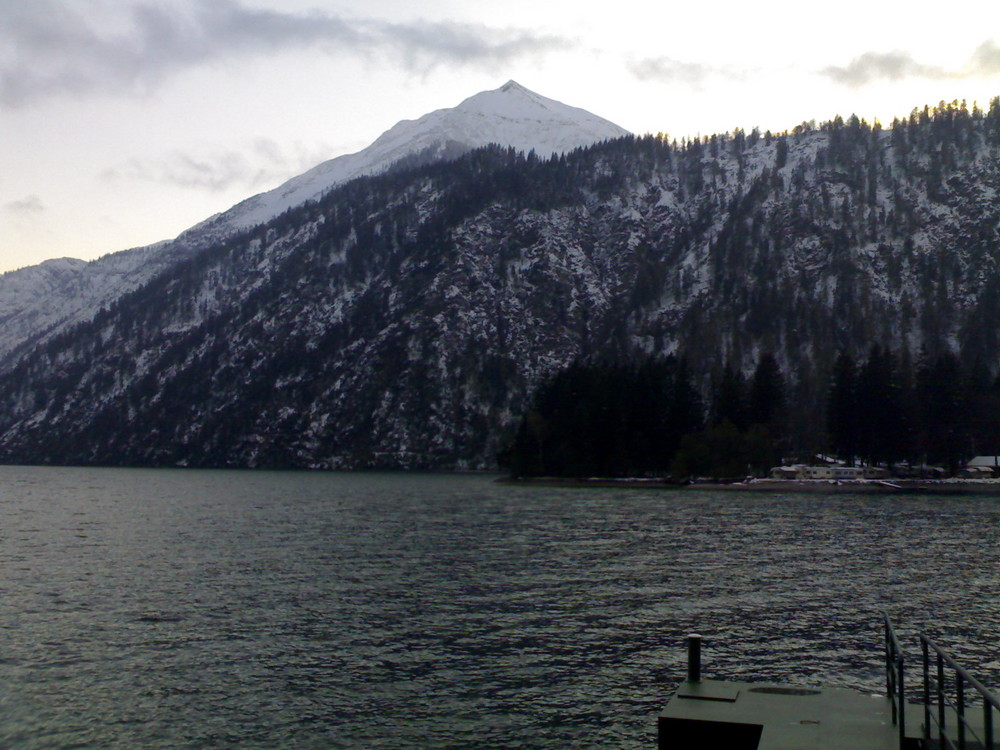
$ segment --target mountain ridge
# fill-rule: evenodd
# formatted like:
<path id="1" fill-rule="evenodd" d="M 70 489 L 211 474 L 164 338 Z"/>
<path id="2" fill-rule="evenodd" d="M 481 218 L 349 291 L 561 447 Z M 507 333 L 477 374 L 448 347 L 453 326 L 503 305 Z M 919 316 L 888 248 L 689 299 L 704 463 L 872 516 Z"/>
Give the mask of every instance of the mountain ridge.
<path id="1" fill-rule="evenodd" d="M 435 110 L 414 120 L 402 120 L 381 135 L 362 151 L 328 160 L 270 191 L 259 194 L 208 220 L 213 227 L 220 218 L 229 225 L 243 229 L 273 218 L 287 209 L 318 197 L 333 187 L 356 177 L 381 173 L 409 156 L 430 153 L 428 160 L 445 155 L 457 156 L 465 151 L 492 144 L 512 147 L 526 152 L 532 150 L 544 157 L 603 140 L 630 135 L 629 131 L 586 111 L 542 96 L 511 80 L 497 89 L 481 92 L 465 99 L 455 107 Z"/>
<path id="2" fill-rule="evenodd" d="M 73 331 L 35 348 L 0 383 L 0 459 L 14 461 L 149 465 L 357 468 L 490 468 L 541 381 L 579 359 L 683 355 L 702 390 L 725 365 L 746 371 L 766 352 L 773 353 L 788 380 L 794 439 L 816 450 L 831 366 L 839 351 L 861 356 L 875 343 L 890 345 L 902 358 L 953 350 L 968 366 L 979 362 L 994 374 L 1000 366 L 1000 338 L 993 324 L 1000 312 L 1000 99 L 986 113 L 954 104 L 916 114 L 886 130 L 852 117 L 778 136 L 743 132 L 673 144 L 659 137 L 627 137 L 545 160 L 490 146 L 458 158 L 352 181 L 263 225 L 204 250 Z"/>
<path id="3" fill-rule="evenodd" d="M 88 263 L 67 258 L 65 262 L 21 269 L 0 275 L 0 371 L 11 367 L 21 352 L 78 322 L 90 319 L 101 309 L 201 249 L 273 218 L 308 200 L 314 200 L 336 186 L 360 176 L 376 174 L 408 160 L 413 164 L 444 158 L 453 158 L 471 149 L 493 143 L 537 152 L 544 157 L 602 140 L 625 135 L 629 132 L 595 115 L 537 94 L 510 80 L 500 88 L 470 96 L 454 108 L 436 110 L 417 119 L 401 121 L 361 151 L 328 160 L 271 190 L 258 194 L 185 230 L 175 239 L 107 255 Z"/>

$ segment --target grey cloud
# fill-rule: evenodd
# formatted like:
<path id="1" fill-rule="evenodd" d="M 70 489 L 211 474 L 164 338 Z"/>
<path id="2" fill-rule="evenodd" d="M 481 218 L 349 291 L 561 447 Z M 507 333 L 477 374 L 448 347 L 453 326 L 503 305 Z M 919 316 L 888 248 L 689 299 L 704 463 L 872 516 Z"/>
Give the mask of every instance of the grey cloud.
<path id="1" fill-rule="evenodd" d="M 969 61 L 962 69 L 954 70 L 919 63 L 908 51 L 879 52 L 867 52 L 855 58 L 845 66 L 829 66 L 819 72 L 841 84 L 855 89 L 879 80 L 899 81 L 908 78 L 922 78 L 936 80 L 958 79 L 979 76 L 1000 74 L 1000 47 L 993 40 L 987 40 L 976 49 Z"/>
<path id="2" fill-rule="evenodd" d="M 326 147 L 306 148 L 300 145 L 287 150 L 271 139 L 260 139 L 244 151 L 218 149 L 200 153 L 174 152 L 160 159 L 148 160 L 131 160 L 102 174 L 103 179 L 110 182 L 137 180 L 217 192 L 233 187 L 252 190 L 270 187 L 315 165 L 329 157 L 331 149 Z"/>
<path id="3" fill-rule="evenodd" d="M 500 63 L 522 57 L 566 50 L 577 46 L 572 40 L 550 35 L 537 35 L 528 31 L 513 29 L 494 29 L 478 25 L 447 23 L 382 24 L 369 22 L 366 26 L 373 37 L 385 48 L 400 53 L 408 67 L 420 69 L 448 62 L 472 64 L 487 63 Z"/>
<path id="4" fill-rule="evenodd" d="M 47 209 L 41 199 L 36 195 L 31 195 L 23 199 L 6 203 L 3 207 L 5 211 L 15 214 L 22 215 L 31 215 L 44 212 Z"/>
<path id="5" fill-rule="evenodd" d="M 722 77 L 732 79 L 741 79 L 745 77 L 745 72 L 723 67 L 682 61 L 666 57 L 648 58 L 631 62 L 628 66 L 633 75 L 641 81 L 650 82 L 685 84 L 696 88 L 701 86 L 713 77 Z"/>
<path id="6" fill-rule="evenodd" d="M 857 57 L 844 67 L 830 66 L 822 70 L 822 74 L 841 84 L 854 88 L 858 88 L 874 81 L 884 79 L 896 81 L 911 77 L 920 77 L 937 79 L 951 77 L 947 71 L 941 68 L 921 64 L 914 60 L 910 52 L 895 51 L 886 53 L 868 52 Z"/>
<path id="7" fill-rule="evenodd" d="M 90 6 L 87 16 L 56 0 L 33 0 L 29 3 L 6 1 L 0 2 L 0 49 L 9 51 L 0 60 L 0 105 L 14 107 L 61 94 L 140 93 L 151 90 L 170 75 L 186 67 L 238 55 L 259 55 L 281 50 L 313 46 L 329 54 L 390 55 L 412 70 L 423 71 L 440 64 L 491 64 L 573 47 L 574 41 L 523 30 L 450 23 L 393 24 L 369 19 L 350 19 L 322 12 L 295 13 L 248 8 L 236 0 L 198 0 L 169 6 L 145 0 L 130 4 Z"/>
<path id="8" fill-rule="evenodd" d="M 994 40 L 988 40 L 978 47 L 972 58 L 972 68 L 980 74 L 991 75 L 1000 74 L 1000 46 Z"/>

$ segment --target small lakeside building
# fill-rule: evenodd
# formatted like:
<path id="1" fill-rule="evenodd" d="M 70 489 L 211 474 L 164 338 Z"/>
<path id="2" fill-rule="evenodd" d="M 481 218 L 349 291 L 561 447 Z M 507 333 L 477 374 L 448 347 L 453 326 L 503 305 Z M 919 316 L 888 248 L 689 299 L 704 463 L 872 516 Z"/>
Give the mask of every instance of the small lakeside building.
<path id="1" fill-rule="evenodd" d="M 881 467 L 853 467 L 838 465 L 801 465 L 773 467 L 770 471 L 770 477 L 774 479 L 813 480 L 833 480 L 837 481 L 871 479 L 884 479 L 890 476 L 889 471 Z"/>

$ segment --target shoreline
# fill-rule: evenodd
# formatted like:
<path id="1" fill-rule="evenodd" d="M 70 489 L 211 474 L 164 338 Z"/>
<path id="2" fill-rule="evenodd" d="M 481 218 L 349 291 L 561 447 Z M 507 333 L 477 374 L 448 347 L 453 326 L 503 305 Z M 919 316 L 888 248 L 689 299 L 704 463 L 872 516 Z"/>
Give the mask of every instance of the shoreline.
<path id="1" fill-rule="evenodd" d="M 774 492 L 801 494 L 916 494 L 939 495 L 1000 495 L 1000 479 L 950 479 L 936 480 L 914 479 L 876 480 L 839 480 L 759 479 L 731 482 L 713 481 L 681 483 L 659 479 L 635 478 L 572 478 L 552 477 L 520 478 L 502 477 L 497 482 L 519 486 L 557 487 L 562 488 L 606 488 L 663 490 L 685 492 L 711 491 L 757 493 Z"/>

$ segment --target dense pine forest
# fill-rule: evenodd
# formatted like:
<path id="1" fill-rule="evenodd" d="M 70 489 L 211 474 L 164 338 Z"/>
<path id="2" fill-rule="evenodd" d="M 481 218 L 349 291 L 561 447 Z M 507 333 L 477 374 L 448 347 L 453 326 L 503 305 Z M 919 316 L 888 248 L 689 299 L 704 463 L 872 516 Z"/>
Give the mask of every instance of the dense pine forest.
<path id="1" fill-rule="evenodd" d="M 814 433 L 806 445 L 790 438 L 785 378 L 770 352 L 762 356 L 749 379 L 727 365 L 711 379 L 709 399 L 703 399 L 683 359 L 647 360 L 635 364 L 577 363 L 555 375 L 539 389 L 501 461 L 513 476 L 626 477 L 657 476 L 683 480 L 693 477 L 736 478 L 767 475 L 770 468 L 785 463 L 837 459 L 845 463 L 889 467 L 938 465 L 953 475 L 963 462 L 974 455 L 1000 455 L 1000 380 L 979 364 L 968 372 L 953 353 L 921 358 L 915 365 L 876 345 L 861 362 L 844 353 L 835 360 L 825 401 L 825 430 Z"/>
<path id="2" fill-rule="evenodd" d="M 849 461 L 925 460 L 951 465 L 992 450 L 1000 345 L 1000 99 L 986 110 L 956 102 L 916 110 L 887 127 L 855 117 L 799 126 L 786 133 L 742 132 L 676 141 L 664 135 L 624 138 L 550 158 L 494 147 L 351 182 L 270 222 L 196 252 L 74 329 L 24 344 L 0 371 L 0 461 L 88 464 L 350 468 L 492 468 L 502 453 L 518 473 L 746 473 L 788 457 L 834 452 Z M 562 433 L 589 435 L 590 448 L 561 443 Z"/>

